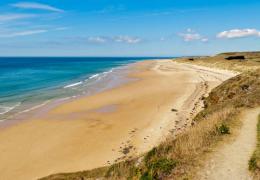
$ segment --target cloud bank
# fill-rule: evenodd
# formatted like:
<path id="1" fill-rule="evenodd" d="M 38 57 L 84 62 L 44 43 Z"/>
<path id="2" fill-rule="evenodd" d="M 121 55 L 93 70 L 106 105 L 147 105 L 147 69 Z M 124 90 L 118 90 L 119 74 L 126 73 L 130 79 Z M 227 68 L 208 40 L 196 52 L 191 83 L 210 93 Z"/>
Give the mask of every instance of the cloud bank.
<path id="1" fill-rule="evenodd" d="M 253 36 L 260 37 L 260 31 L 256 29 L 231 29 L 233 30 L 224 31 L 217 34 L 217 38 L 223 38 L 230 39 L 237 38 L 248 37 Z"/>

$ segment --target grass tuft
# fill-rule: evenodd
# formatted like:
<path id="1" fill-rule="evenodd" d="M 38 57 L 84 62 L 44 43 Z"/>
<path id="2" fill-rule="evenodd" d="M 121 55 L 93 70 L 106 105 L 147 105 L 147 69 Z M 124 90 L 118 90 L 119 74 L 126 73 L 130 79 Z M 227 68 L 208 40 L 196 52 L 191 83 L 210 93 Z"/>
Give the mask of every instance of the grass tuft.
<path id="1" fill-rule="evenodd" d="M 230 134 L 230 129 L 226 124 L 222 123 L 219 127 L 216 127 L 216 129 L 218 133 L 223 135 L 228 134 Z"/>
<path id="2" fill-rule="evenodd" d="M 257 165 L 257 159 L 254 153 L 253 156 L 250 158 L 249 163 L 249 169 L 250 171 L 254 171 L 258 168 Z"/>

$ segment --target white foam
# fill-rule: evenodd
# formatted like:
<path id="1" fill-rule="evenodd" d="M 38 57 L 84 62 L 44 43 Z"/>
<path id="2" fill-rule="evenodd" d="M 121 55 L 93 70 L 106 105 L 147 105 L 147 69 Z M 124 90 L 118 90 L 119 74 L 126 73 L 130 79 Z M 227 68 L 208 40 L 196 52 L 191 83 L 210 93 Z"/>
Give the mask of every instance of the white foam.
<path id="1" fill-rule="evenodd" d="M 99 80 L 103 77 L 104 77 L 108 74 L 112 72 L 113 72 L 113 67 L 111 70 L 107 71 L 104 72 L 99 74 L 95 74 L 89 77 L 86 81 L 87 81 L 91 79 L 97 78 L 97 80 Z"/>
<path id="2" fill-rule="evenodd" d="M 99 75 L 100 74 L 96 74 L 91 76 L 87 79 L 92 79 L 98 77 Z"/>
<path id="3" fill-rule="evenodd" d="M 101 74 L 102 76 L 103 77 L 104 77 L 113 72 L 116 68 L 113 68 L 108 71 L 106 71 Z M 101 78 L 102 77 L 98 78 L 101 79 Z"/>
<path id="4" fill-rule="evenodd" d="M 76 83 L 74 83 L 66 86 L 63 88 L 68 88 L 77 86 L 82 84 L 84 82 L 81 81 Z"/>
<path id="5" fill-rule="evenodd" d="M 7 120 L 5 119 L 0 119 L 0 123 L 4 122 L 5 121 Z"/>
<path id="6" fill-rule="evenodd" d="M 109 71 L 108 71 L 98 74 L 95 74 L 91 76 L 87 79 L 85 80 L 87 83 L 88 80 L 95 79 L 99 81 L 100 80 L 104 77 L 106 76 L 106 74 L 110 73 L 110 71 L 113 72 L 111 70 Z"/>
<path id="7" fill-rule="evenodd" d="M 39 108 L 45 105 L 51 101 L 49 100 L 47 101 L 44 102 L 44 103 L 37 105 L 25 110 L 18 113 L 19 114 L 28 112 Z"/>
<path id="8" fill-rule="evenodd" d="M 71 99 L 73 97 L 64 97 L 66 98 L 61 98 L 55 101 L 65 101 Z"/>
<path id="9" fill-rule="evenodd" d="M 6 106 L 0 106 L 0 109 L 2 109 L 2 112 L 1 110 L 0 115 L 2 115 L 12 110 L 21 105 L 21 102 L 19 102 L 13 106 L 10 107 Z"/>

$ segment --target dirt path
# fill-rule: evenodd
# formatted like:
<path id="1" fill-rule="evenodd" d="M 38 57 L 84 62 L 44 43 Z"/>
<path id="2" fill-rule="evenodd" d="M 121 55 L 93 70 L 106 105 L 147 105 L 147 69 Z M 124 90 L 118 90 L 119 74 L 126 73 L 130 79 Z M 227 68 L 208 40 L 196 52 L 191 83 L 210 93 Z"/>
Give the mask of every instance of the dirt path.
<path id="1" fill-rule="evenodd" d="M 256 108 L 248 110 L 242 114 L 241 119 L 243 123 L 239 133 L 235 139 L 231 142 L 217 149 L 212 155 L 209 159 L 204 168 L 199 174 L 199 179 L 222 180 L 232 180 L 230 179 L 239 180 L 248 180 L 252 179 L 248 171 L 248 162 L 255 148 L 256 143 L 257 123 L 257 117 L 260 112 L 260 108 Z"/>

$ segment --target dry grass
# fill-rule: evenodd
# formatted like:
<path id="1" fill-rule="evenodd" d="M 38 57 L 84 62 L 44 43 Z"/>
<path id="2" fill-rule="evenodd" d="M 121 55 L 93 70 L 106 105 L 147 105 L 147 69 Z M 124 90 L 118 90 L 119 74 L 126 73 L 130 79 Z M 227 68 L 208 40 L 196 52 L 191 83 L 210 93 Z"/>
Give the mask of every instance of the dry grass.
<path id="1" fill-rule="evenodd" d="M 115 164 L 109 167 L 101 168 L 90 171 L 86 171 L 73 173 L 53 175 L 42 179 L 45 180 L 74 180 L 88 178 L 100 178 L 102 177 L 108 179 L 166 179 L 192 177 L 192 170 L 197 161 L 203 153 L 208 152 L 215 144 L 219 140 L 223 137 L 223 134 L 217 129 L 223 124 L 230 126 L 235 119 L 236 109 L 231 107 L 224 110 L 218 111 L 208 115 L 202 119 L 188 131 L 183 134 L 176 139 L 172 139 L 170 138 L 159 146 L 153 149 L 142 157 L 128 161 Z"/>
<path id="2" fill-rule="evenodd" d="M 203 151 L 203 148 L 208 149 L 212 142 L 212 138 L 214 138 L 219 137 L 217 136 L 221 134 L 221 132 L 219 132 L 217 127 L 219 127 L 223 124 L 229 124 L 229 120 L 234 117 L 235 112 L 236 112 L 234 108 L 230 108 L 222 111 L 216 112 L 206 117 L 200 122 L 195 126 L 194 126 L 188 131 L 184 134 L 178 138 L 176 140 L 173 144 L 174 144 L 174 156 L 179 156 L 189 160 L 193 158 L 193 155 L 198 153 L 199 151 Z"/>
<path id="3" fill-rule="evenodd" d="M 215 146 L 218 141 L 222 139 L 225 134 L 218 129 L 223 125 L 227 127 L 232 128 L 235 120 L 236 120 L 236 114 L 237 110 L 232 107 L 226 109 L 215 112 L 200 120 L 196 125 L 192 127 L 185 133 L 172 142 L 166 142 L 162 145 L 166 147 L 168 146 L 172 147 L 169 155 L 173 158 L 177 158 L 180 162 L 180 166 L 173 171 L 171 178 L 176 178 L 180 179 L 187 178 L 192 178 L 194 174 L 194 166 L 199 166 L 199 162 L 202 154 L 209 152 Z"/>
<path id="4" fill-rule="evenodd" d="M 191 58 L 181 58 L 177 60 L 181 62 L 187 63 L 205 66 L 213 68 L 217 68 L 222 69 L 231 70 L 239 72 L 244 72 L 258 69 L 260 65 L 260 52 L 239 52 L 235 53 L 225 53 L 219 54 L 215 56 L 209 57 L 210 56 L 204 57 L 193 57 L 193 61 L 189 60 Z M 226 60 L 225 58 L 229 56 L 233 56 L 234 55 L 241 55 L 245 56 L 246 60 L 245 61 L 237 60 Z"/>

